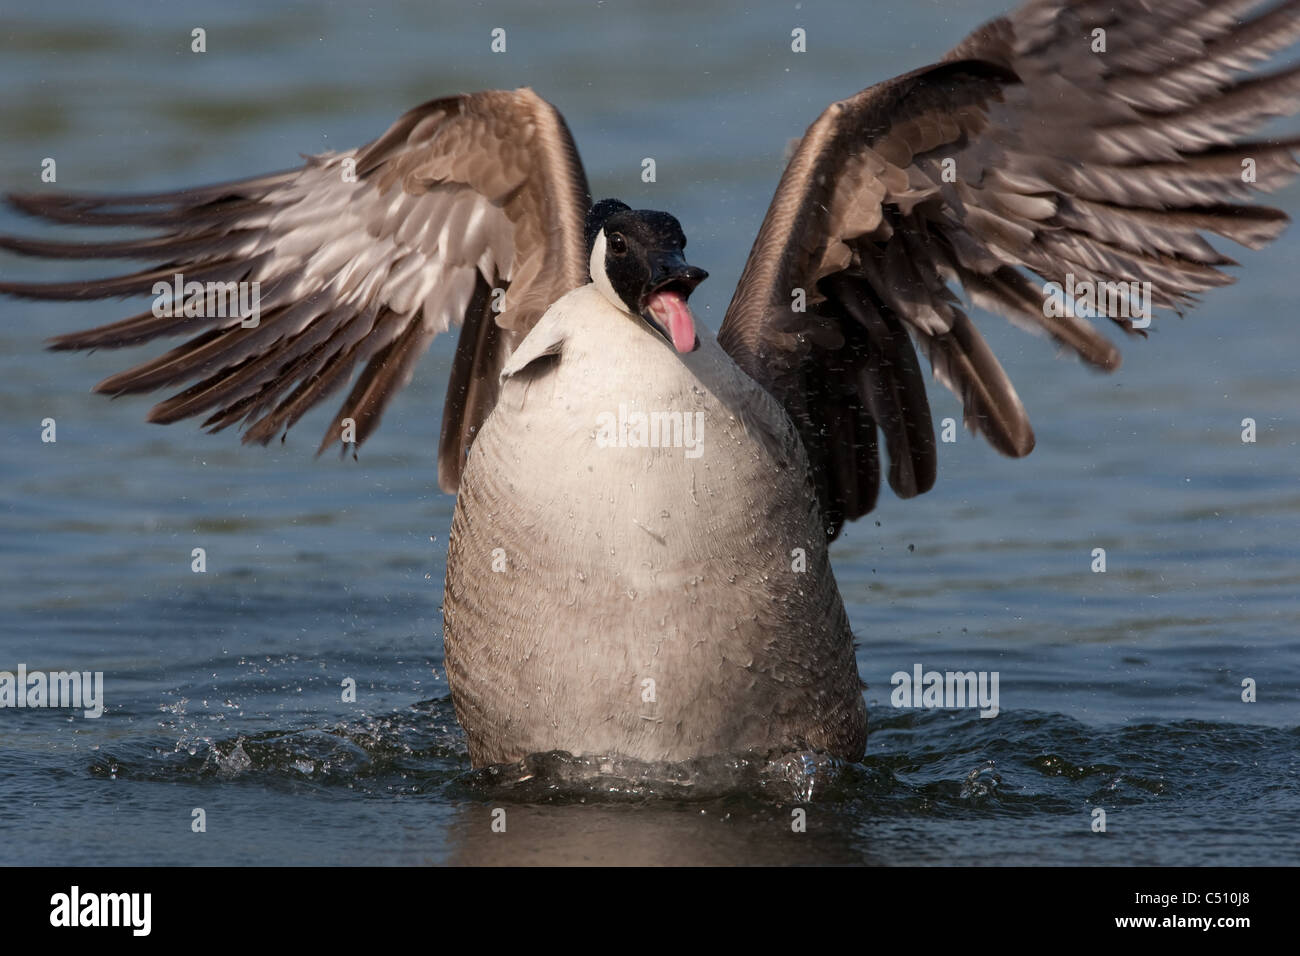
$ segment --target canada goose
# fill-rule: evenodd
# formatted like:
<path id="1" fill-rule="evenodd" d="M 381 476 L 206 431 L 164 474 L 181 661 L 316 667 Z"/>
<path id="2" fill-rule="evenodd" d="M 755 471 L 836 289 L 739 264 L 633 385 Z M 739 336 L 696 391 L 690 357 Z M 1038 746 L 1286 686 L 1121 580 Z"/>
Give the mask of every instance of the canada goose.
<path id="1" fill-rule="evenodd" d="M 1110 290 L 1102 311 L 1127 333 L 1141 335 L 1151 307 L 1181 311 L 1203 290 L 1232 282 L 1205 232 L 1256 248 L 1280 234 L 1286 215 L 1239 201 L 1295 175 L 1294 141 L 1247 141 L 1252 130 L 1298 107 L 1300 69 L 1243 78 L 1238 74 L 1300 38 L 1300 0 L 1257 11 L 1256 0 L 1171 0 L 1152 10 L 1136 0 L 1036 0 L 974 32 L 941 62 L 867 89 L 825 109 L 794 148 L 716 338 L 692 317 L 687 299 L 706 273 L 685 261 L 685 237 L 673 216 L 592 200 L 576 149 L 559 111 L 528 89 L 449 96 L 412 109 L 368 147 L 312 157 L 300 169 L 183 192 L 125 197 L 12 195 L 16 208 L 57 222 L 161 229 L 151 238 L 90 244 L 1 238 L 3 248 L 40 257 L 162 260 L 160 267 L 84 283 L 0 283 L 0 291 L 31 298 L 80 299 L 155 294 L 155 308 L 117 323 L 53 339 L 53 349 L 121 347 L 181 333 L 198 333 L 183 345 L 97 385 L 110 396 L 184 385 L 148 415 L 161 424 L 202 414 L 213 432 L 240 423 L 246 440 L 265 444 L 362 369 L 319 447 L 363 444 L 435 335 L 461 324 L 439 440 L 439 486 L 458 495 L 449 548 L 445 606 L 446 662 L 454 700 L 476 766 L 555 749 L 656 761 L 749 750 L 821 749 L 851 761 L 864 753 L 867 723 L 850 628 L 829 563 L 828 542 L 875 504 L 880 472 L 877 430 L 884 436 L 890 486 L 903 498 L 926 492 L 936 479 L 936 448 L 916 345 L 963 403 L 966 424 L 1009 457 L 1028 454 L 1034 435 L 1017 393 L 948 285 L 960 285 L 972 302 L 1046 335 L 1096 368 L 1114 370 L 1120 353 L 1074 306 Z M 256 283 L 255 310 L 213 307 L 219 295 Z"/>

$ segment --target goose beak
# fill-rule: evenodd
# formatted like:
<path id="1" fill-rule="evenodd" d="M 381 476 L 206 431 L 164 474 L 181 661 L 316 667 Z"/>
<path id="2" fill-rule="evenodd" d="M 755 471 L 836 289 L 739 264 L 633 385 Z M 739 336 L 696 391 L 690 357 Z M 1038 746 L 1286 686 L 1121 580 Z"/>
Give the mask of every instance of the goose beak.
<path id="1" fill-rule="evenodd" d="M 679 353 L 689 353 L 698 348 L 699 342 L 695 327 L 695 319 L 686 301 L 696 286 L 709 276 L 705 270 L 687 264 L 679 251 L 661 254 L 653 260 L 646 294 L 642 298 L 641 315 L 658 331 L 663 334 Z"/>

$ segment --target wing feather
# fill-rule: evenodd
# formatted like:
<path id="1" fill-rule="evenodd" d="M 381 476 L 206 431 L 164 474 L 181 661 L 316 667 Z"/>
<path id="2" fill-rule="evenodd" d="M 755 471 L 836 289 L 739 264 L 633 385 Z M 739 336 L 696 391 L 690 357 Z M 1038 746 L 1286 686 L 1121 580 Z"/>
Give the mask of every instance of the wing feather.
<path id="1" fill-rule="evenodd" d="M 345 419 L 354 421 L 357 446 L 372 434 L 391 398 L 409 381 L 420 357 L 437 335 L 464 324 L 476 347 L 457 350 L 452 383 L 474 383 L 469 403 L 448 392 L 439 459 L 443 488 L 455 492 L 467 445 L 496 401 L 496 373 L 512 349 L 555 299 L 586 281 L 586 252 L 581 226 L 590 201 L 583 167 L 562 116 L 531 90 L 493 91 L 430 101 L 404 114 L 378 139 L 361 149 L 309 157 L 300 169 L 194 189 L 122 196 L 29 194 L 8 197 L 15 208 L 46 220 L 89 226 L 133 226 L 162 230 L 157 236 L 99 242 L 68 242 L 0 236 L 0 247 L 24 255 L 58 259 L 146 259 L 162 263 L 128 274 L 72 282 L 0 283 L 0 292 L 33 299 L 80 300 L 153 294 L 156 283 L 257 283 L 258 323 L 189 293 L 171 316 L 154 309 L 93 329 L 59 336 L 49 343 L 53 349 L 118 348 L 188 332 L 190 340 L 153 359 L 103 380 L 95 390 L 115 396 L 186 384 L 186 388 L 155 406 L 148 419 L 165 423 L 205 413 L 211 431 L 242 424 L 244 441 L 267 443 L 360 372 L 319 447 L 342 441 Z"/>
<path id="2" fill-rule="evenodd" d="M 902 496 L 926 491 L 933 479 L 934 437 L 920 377 L 884 330 L 896 321 L 930 360 L 935 377 L 962 399 L 966 424 L 1006 455 L 1021 456 L 1033 449 L 1033 432 L 1017 392 L 952 291 L 959 286 L 974 305 L 1000 313 L 1105 371 L 1120 366 L 1119 350 L 1086 318 L 1046 309 L 1047 283 L 1149 283 L 1153 307 L 1182 313 L 1200 293 L 1234 281 L 1224 269 L 1237 264 L 1207 240 L 1214 235 L 1253 250 L 1276 238 L 1289 220 L 1282 211 L 1243 203 L 1257 192 L 1277 189 L 1297 174 L 1296 139 L 1249 140 L 1260 125 L 1300 110 L 1300 65 L 1258 74 L 1253 69 L 1300 39 L 1300 0 L 1265 6 L 1258 0 L 1034 0 L 972 33 L 939 64 L 898 78 L 831 105 L 808 129 L 785 170 L 720 330 L 719 340 L 743 368 L 781 400 L 801 429 L 832 536 L 875 503 L 855 490 L 872 484 L 852 474 L 878 468 L 875 442 L 831 443 L 823 438 L 851 406 L 868 409 L 890 452 L 891 483 Z M 1127 334 L 1144 334 L 1129 313 L 1107 316 Z M 799 289 L 806 291 L 808 309 L 793 311 Z"/>

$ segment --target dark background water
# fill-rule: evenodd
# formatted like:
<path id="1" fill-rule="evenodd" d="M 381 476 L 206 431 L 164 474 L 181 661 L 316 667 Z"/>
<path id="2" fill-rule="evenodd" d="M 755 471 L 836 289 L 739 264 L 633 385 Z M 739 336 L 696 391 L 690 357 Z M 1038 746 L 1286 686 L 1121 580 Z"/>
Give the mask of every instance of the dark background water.
<path id="1" fill-rule="evenodd" d="M 1028 460 L 1009 462 L 966 434 L 943 448 L 935 491 L 910 503 L 888 497 L 833 548 L 836 572 L 856 632 L 873 727 L 867 760 L 816 794 L 806 834 L 791 833 L 789 795 L 769 782 L 723 797 L 637 799 L 471 775 L 442 669 L 441 588 L 452 499 L 436 491 L 434 453 L 452 341 L 443 336 L 357 461 L 310 457 L 332 407 L 301 421 L 283 446 L 242 448 L 233 435 L 145 424 L 146 398 L 108 402 L 87 388 L 145 353 L 43 353 L 43 338 L 129 314 L 129 305 L 0 303 L 1 668 L 103 670 L 108 710 L 98 721 L 58 711 L 0 711 L 0 863 L 839 862 L 904 863 L 1296 863 L 1300 821 L 1300 482 L 1300 362 L 1292 295 L 1300 240 L 1294 230 L 1244 261 L 1241 284 L 1215 293 L 1186 320 L 1158 320 L 1149 341 L 1126 343 L 1124 369 L 1101 377 L 986 314 L 977 316 L 1031 411 L 1039 444 Z M 718 4 L 490 3 L 476 4 L 45 4 L 0 12 L 0 186 L 6 189 L 127 190 L 189 185 L 296 165 L 299 154 L 365 143 L 410 105 L 455 91 L 529 85 L 560 106 L 575 133 L 596 193 L 676 213 L 711 278 L 692 299 L 715 330 L 778 177 L 784 149 L 830 100 L 937 58 L 1002 5 L 996 2 Z M 889 676 L 914 666 L 1000 672 L 1001 714 L 891 709 Z M 85 275 L 97 265 L 46 264 L 0 254 L 5 278 Z M 961 417 L 955 400 L 935 386 L 934 418 Z M 0 232 L 44 231 L 5 209 Z M 58 187 L 39 184 L 40 161 L 58 159 Z M 208 53 L 188 52 L 192 27 L 207 29 Z M 809 53 L 790 53 L 790 30 L 807 29 Z M 358 680 L 358 703 L 339 703 L 342 678 Z M 488 52 L 492 28 L 507 29 L 507 54 Z M 492 808 L 507 807 L 507 834 L 489 831 Z M 207 549 L 208 573 L 190 572 L 191 548 Z M 1092 548 L 1107 549 L 1108 573 L 1090 573 Z M 44 417 L 58 420 L 57 444 L 39 441 Z M 644 156 L 657 159 L 658 182 L 639 181 Z M 1258 421 L 1258 443 L 1240 441 L 1244 417 Z M 190 832 L 193 808 L 207 811 L 207 833 Z M 1245 677 L 1258 681 L 1258 703 L 1241 702 Z M 1090 830 L 1095 807 L 1107 811 L 1107 833 Z M 1300 189 L 1275 197 L 1294 215 Z M 561 762 L 546 780 L 580 771 Z"/>

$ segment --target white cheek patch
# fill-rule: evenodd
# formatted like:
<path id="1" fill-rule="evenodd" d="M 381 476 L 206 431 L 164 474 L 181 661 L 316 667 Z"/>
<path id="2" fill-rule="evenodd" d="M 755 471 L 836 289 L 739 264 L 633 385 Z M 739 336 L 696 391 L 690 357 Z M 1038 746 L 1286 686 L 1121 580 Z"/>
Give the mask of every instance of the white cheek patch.
<path id="1" fill-rule="evenodd" d="M 589 267 L 593 283 L 599 292 L 616 308 L 626 313 L 628 309 L 613 288 L 609 280 L 605 269 L 606 253 L 606 239 L 603 227 L 595 239 L 589 263 Z"/>

